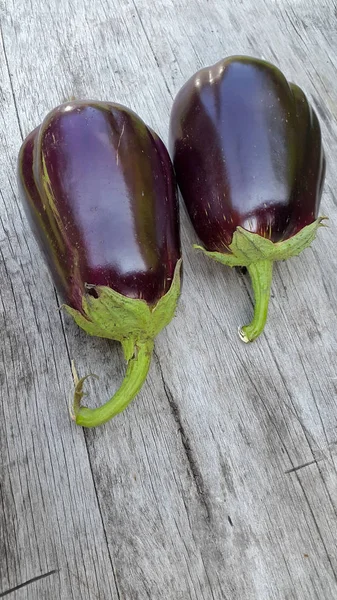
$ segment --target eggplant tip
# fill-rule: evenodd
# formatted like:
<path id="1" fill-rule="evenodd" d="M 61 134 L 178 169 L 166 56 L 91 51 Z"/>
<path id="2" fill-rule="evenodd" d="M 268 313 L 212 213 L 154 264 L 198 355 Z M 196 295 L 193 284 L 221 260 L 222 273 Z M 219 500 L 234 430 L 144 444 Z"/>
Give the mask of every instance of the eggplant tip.
<path id="1" fill-rule="evenodd" d="M 238 333 L 240 338 L 243 342 L 247 344 L 248 343 L 251 341 L 247 336 L 244 331 L 242 327 L 239 327 L 238 329 Z"/>

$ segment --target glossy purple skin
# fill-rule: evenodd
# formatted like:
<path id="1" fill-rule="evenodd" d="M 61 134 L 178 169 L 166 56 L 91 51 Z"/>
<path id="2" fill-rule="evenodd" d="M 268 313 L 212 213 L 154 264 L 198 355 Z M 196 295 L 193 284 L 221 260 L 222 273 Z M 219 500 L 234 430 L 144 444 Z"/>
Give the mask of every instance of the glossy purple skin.
<path id="1" fill-rule="evenodd" d="M 318 119 L 301 89 L 293 84 L 289 84 L 278 69 L 266 62 L 246 57 L 231 57 L 198 72 L 187 82 L 177 95 L 171 114 L 170 133 L 170 148 L 178 183 L 193 226 L 207 250 L 227 253 L 237 225 L 277 242 L 288 239 L 317 218 L 325 172 L 325 162 Z"/>
<path id="2" fill-rule="evenodd" d="M 159 137 L 133 112 L 120 105 L 90 101 L 68 103 L 58 107 L 49 114 L 40 126 L 29 135 L 21 147 L 19 158 L 19 181 L 24 205 L 33 230 L 48 263 L 58 290 L 66 303 L 80 311 L 86 284 L 107 286 L 128 297 L 144 299 L 149 305 L 155 304 L 170 288 L 176 264 L 180 256 L 179 218 L 177 192 L 172 165 L 167 151 Z"/>

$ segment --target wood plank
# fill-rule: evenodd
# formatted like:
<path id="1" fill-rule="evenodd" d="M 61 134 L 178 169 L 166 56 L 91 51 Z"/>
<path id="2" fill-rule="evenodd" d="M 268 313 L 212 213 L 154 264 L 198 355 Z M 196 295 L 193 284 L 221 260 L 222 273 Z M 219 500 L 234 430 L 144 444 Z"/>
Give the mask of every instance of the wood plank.
<path id="1" fill-rule="evenodd" d="M 25 3 L 6 2 L 3 28 L 13 86 L 23 131 L 27 133 L 55 105 L 68 96 L 106 98 L 128 104 L 166 139 L 172 97 L 195 70 L 237 51 L 276 61 L 288 77 L 304 87 L 320 113 L 329 166 L 322 210 L 330 216 L 330 226 L 301 257 L 276 266 L 269 319 L 264 336 L 247 348 L 237 339 L 236 330 L 252 313 L 250 285 L 242 275 L 206 260 L 190 249 L 194 237 L 183 210 L 182 220 L 185 267 L 184 289 L 176 319 L 157 339 L 155 357 L 148 381 L 139 397 L 126 412 L 104 427 L 85 434 L 104 524 L 121 596 L 128 600 L 149 598 L 255 600 L 330 600 L 337 596 L 337 527 L 336 428 L 337 424 L 335 358 L 337 348 L 335 227 L 337 174 L 333 168 L 337 158 L 336 67 L 329 57 L 336 52 L 335 3 L 282 0 L 276 3 L 243 1 L 161 0 L 155 2 L 63 2 L 61 12 L 56 4 L 34 1 L 28 14 Z M 70 351 L 81 373 L 96 371 L 103 378 L 88 385 L 93 403 L 109 395 L 122 377 L 121 355 L 115 344 L 89 339 L 66 318 L 65 328 Z M 55 316 L 53 335 L 60 389 L 66 397 L 68 365 Z M 67 425 L 66 414 L 56 413 L 62 423 L 63 441 L 84 437 Z M 47 277 L 35 249 L 34 281 Z M 82 481 L 77 474 L 73 483 L 74 495 Z M 35 418 L 39 426 L 45 419 L 45 411 Z M 51 287 L 44 306 L 52 306 Z M 33 345 L 39 349 L 41 341 L 37 333 Z M 39 315 L 42 319 L 47 309 L 42 305 Z M 32 279 L 26 271 L 25 286 Z M 84 541 L 88 534 L 79 528 Z"/>
<path id="2" fill-rule="evenodd" d="M 0 313 L 1 333 L 0 389 L 1 393 L 0 412 L 0 597 L 23 583 L 55 570 L 59 575 L 43 582 L 49 591 L 48 598 L 118 598 L 113 571 L 83 432 L 72 427 L 67 412 L 67 397 L 71 382 L 68 354 L 54 290 L 28 228 L 16 192 L 16 160 L 21 138 L 2 45 L 0 51 L 0 78 L 2 89 L 2 102 L 0 108 L 1 154 L 0 195 Z"/>

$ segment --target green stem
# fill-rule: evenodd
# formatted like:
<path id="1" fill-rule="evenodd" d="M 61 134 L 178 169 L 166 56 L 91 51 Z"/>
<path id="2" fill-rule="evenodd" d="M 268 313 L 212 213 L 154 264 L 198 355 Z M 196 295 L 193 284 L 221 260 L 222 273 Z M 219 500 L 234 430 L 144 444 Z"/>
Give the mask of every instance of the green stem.
<path id="1" fill-rule="evenodd" d="M 250 264 L 247 268 L 251 278 L 254 293 L 255 303 L 253 320 L 249 325 L 243 326 L 239 332 L 241 339 L 246 343 L 254 340 L 262 333 L 267 319 L 269 301 L 272 278 L 273 261 L 269 260 L 261 260 Z"/>
<path id="2" fill-rule="evenodd" d="M 135 343 L 135 354 L 129 361 L 125 377 L 120 387 L 116 392 L 113 397 L 102 406 L 92 409 L 80 405 L 81 398 L 83 397 L 83 384 L 86 378 L 86 376 L 79 380 L 75 379 L 75 388 L 73 406 L 73 417 L 77 425 L 88 428 L 102 425 L 118 414 L 123 411 L 139 392 L 146 378 L 149 368 L 151 360 L 153 348 L 153 339 Z"/>

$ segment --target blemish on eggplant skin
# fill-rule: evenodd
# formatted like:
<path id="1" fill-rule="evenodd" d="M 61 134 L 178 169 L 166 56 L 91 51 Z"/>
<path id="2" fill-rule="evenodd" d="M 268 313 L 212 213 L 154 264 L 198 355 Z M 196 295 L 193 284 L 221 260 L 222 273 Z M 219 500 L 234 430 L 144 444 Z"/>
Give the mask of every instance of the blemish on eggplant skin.
<path id="1" fill-rule="evenodd" d="M 228 514 L 228 521 L 231 526 L 232 527 L 233 527 L 233 523 L 231 518 Z"/>

